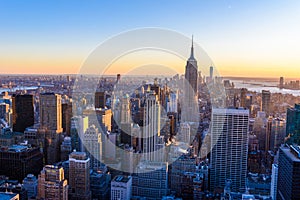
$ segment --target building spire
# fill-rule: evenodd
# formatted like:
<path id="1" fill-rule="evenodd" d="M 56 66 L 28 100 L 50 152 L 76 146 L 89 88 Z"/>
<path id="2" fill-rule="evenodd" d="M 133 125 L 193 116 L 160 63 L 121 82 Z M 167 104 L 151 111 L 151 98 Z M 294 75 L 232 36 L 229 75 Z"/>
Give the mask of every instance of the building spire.
<path id="1" fill-rule="evenodd" d="M 193 40 L 193 36 L 192 34 L 192 39 L 191 52 L 189 60 L 190 59 L 196 59 L 194 57 L 194 53 Z"/>

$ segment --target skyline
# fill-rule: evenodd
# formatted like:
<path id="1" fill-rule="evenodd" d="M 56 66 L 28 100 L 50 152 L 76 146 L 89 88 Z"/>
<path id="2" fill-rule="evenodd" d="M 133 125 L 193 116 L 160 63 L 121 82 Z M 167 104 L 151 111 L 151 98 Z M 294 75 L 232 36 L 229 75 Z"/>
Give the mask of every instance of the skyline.
<path id="1" fill-rule="evenodd" d="M 0 32 L 1 45 L 0 50 L 0 70 L 2 74 L 76 74 L 82 64 L 88 56 L 96 47 L 107 39 L 122 32 L 143 27 L 154 27 L 170 29 L 189 37 L 193 34 L 195 42 L 202 47 L 214 63 L 216 68 L 221 76 L 260 77 L 276 77 L 283 76 L 287 78 L 299 78 L 297 74 L 300 63 L 299 52 L 300 38 L 298 37 L 300 30 L 297 26 L 300 16 L 299 11 L 299 2 L 274 0 L 276 1 L 246 1 L 242 2 L 236 1 L 194 1 L 184 2 L 176 1 L 171 4 L 167 1 L 157 2 L 146 2 L 132 1 L 124 6 L 121 1 L 113 3 L 92 1 L 88 3 L 80 1 L 65 2 L 53 1 L 49 2 L 29 1 L 24 2 L 6 1 L 1 3 L 0 12 L 0 21 L 4 30 Z M 181 73 L 184 71 L 185 61 L 170 57 L 165 63 Z M 138 61 L 133 58 L 122 63 L 122 69 L 114 70 L 109 74 L 121 73 L 126 69 L 135 65 Z M 186 49 L 186 55 L 189 56 L 189 49 Z M 196 59 L 200 56 L 195 52 Z M 189 12 L 185 11 L 188 6 Z"/>

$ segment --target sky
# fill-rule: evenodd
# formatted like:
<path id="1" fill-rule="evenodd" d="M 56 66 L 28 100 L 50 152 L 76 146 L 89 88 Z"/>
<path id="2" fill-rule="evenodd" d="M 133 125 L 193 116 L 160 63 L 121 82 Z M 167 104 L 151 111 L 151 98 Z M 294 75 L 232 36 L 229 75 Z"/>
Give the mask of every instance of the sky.
<path id="1" fill-rule="evenodd" d="M 186 1 L 178 0 L 141 1 L 137 0 L 119 0 L 107 1 L 85 0 L 53 0 L 49 1 L 31 0 L 22 1 L 18 0 L 0 0 L 0 74 L 74 74 L 79 72 L 81 67 L 92 51 L 100 44 L 113 36 L 125 31 L 146 27 L 158 27 L 173 30 L 189 37 L 194 34 L 194 41 L 203 48 L 212 61 L 221 76 L 268 77 L 276 77 L 283 76 L 289 78 L 300 78 L 299 68 L 300 64 L 300 1 L 292 0 L 193 0 Z M 130 55 L 124 66 L 120 60 L 115 70 L 111 69 L 107 73 L 126 73 L 125 67 L 126 63 L 135 63 L 134 56 Z M 174 59 L 171 63 L 180 73 L 184 72 L 185 62 Z M 195 52 L 196 58 L 200 56 Z"/>

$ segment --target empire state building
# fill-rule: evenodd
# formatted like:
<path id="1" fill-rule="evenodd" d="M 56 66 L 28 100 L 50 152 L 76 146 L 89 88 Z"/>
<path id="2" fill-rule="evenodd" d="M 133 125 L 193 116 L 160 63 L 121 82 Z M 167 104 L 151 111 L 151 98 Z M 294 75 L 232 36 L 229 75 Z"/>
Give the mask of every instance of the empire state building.
<path id="1" fill-rule="evenodd" d="M 198 68 L 196 59 L 194 57 L 194 52 L 193 41 L 193 37 L 192 40 L 191 53 L 186 65 L 185 70 L 185 78 L 187 82 L 187 89 L 189 90 L 188 95 L 191 97 L 197 95 L 197 88 L 198 72 Z"/>
<path id="2" fill-rule="evenodd" d="M 197 121 L 197 114 L 198 110 L 197 110 L 198 84 L 197 85 L 198 77 L 198 69 L 197 62 L 194 56 L 194 52 L 193 39 L 192 37 L 192 43 L 190 57 L 188 58 L 187 63 L 185 69 L 184 93 L 184 99 L 183 106 L 184 104 L 182 116 L 182 121 L 186 121 L 193 122 Z"/>

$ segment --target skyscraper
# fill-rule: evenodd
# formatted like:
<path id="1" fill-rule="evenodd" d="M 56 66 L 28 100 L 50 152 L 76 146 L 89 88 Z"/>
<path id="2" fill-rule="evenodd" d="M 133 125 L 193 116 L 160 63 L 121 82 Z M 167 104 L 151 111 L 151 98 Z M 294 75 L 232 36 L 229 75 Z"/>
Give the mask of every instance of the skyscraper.
<path id="1" fill-rule="evenodd" d="M 300 150 L 299 146 L 295 146 L 291 145 L 290 147 L 280 147 L 279 151 L 278 168 L 278 172 L 277 193 L 277 199 L 279 200 L 296 199 L 300 199 L 300 165 Z"/>
<path id="2" fill-rule="evenodd" d="M 70 199 L 75 200 L 90 200 L 91 198 L 90 183 L 90 158 L 87 157 L 86 153 L 82 152 L 72 152 L 69 156 L 69 191 Z"/>
<path id="3" fill-rule="evenodd" d="M 105 108 L 106 98 L 105 92 L 103 91 L 97 91 L 95 94 L 95 108 Z"/>
<path id="4" fill-rule="evenodd" d="M 13 95 L 12 100 L 13 120 L 13 130 L 17 132 L 24 132 L 27 127 L 33 126 L 34 122 L 34 102 L 33 95 Z"/>
<path id="5" fill-rule="evenodd" d="M 72 150 L 81 151 L 82 151 L 83 148 L 82 147 L 83 143 L 82 145 L 81 137 L 83 137 L 84 133 L 88 127 L 88 117 L 86 116 L 80 117 L 82 116 L 75 116 L 71 118 L 71 138 Z"/>
<path id="6" fill-rule="evenodd" d="M 121 143 L 132 145 L 131 139 L 131 122 L 132 124 L 130 109 L 130 99 L 128 93 L 121 98 L 121 121 L 119 125 L 121 129 Z"/>
<path id="7" fill-rule="evenodd" d="M 291 108 L 287 109 L 287 117 L 286 128 L 286 132 L 287 136 L 290 136 L 290 140 L 289 143 L 298 143 L 296 144 L 300 145 L 300 104 L 295 104 L 294 108 Z"/>
<path id="8" fill-rule="evenodd" d="M 271 105 L 270 99 L 271 101 L 271 95 L 270 91 L 266 90 L 262 90 L 262 96 L 261 107 L 261 111 L 264 111 L 268 117 L 270 114 L 271 109 L 270 111 Z"/>
<path id="9" fill-rule="evenodd" d="M 193 39 L 192 42 L 191 53 L 186 65 L 185 70 L 184 93 L 184 98 L 181 103 L 182 103 L 182 110 L 181 117 L 182 121 L 197 121 L 196 117 L 195 116 L 196 112 L 198 111 L 196 107 L 197 106 L 198 88 L 198 69 L 197 62 L 194 56 L 194 54 Z"/>
<path id="10" fill-rule="evenodd" d="M 100 162 L 102 158 L 102 141 L 101 134 L 98 130 L 94 125 L 92 125 L 86 130 L 83 136 L 83 142 L 85 149 L 85 151 L 90 159 L 91 159 L 91 167 L 93 168 L 97 168 L 100 166 Z"/>
<path id="11" fill-rule="evenodd" d="M 160 105 L 155 94 L 156 93 L 148 93 L 146 97 L 146 100 L 144 113 L 143 138 L 143 150 L 144 154 L 143 155 L 145 160 L 149 160 L 153 161 L 157 159 L 156 155 L 156 151 L 158 136 L 160 136 Z"/>
<path id="12" fill-rule="evenodd" d="M 123 96 L 121 100 L 121 125 L 123 122 L 123 124 L 127 123 L 127 124 L 131 122 L 130 109 L 130 99 L 128 94 L 127 94 Z"/>
<path id="13" fill-rule="evenodd" d="M 62 104 L 62 127 L 64 132 L 69 136 L 70 136 L 71 121 L 72 115 L 72 103 L 67 101 Z"/>
<path id="14" fill-rule="evenodd" d="M 121 74 L 117 74 L 117 83 L 119 83 L 121 78 Z"/>
<path id="15" fill-rule="evenodd" d="M 240 107 L 241 107 L 245 108 L 246 106 L 246 95 L 247 89 L 246 88 L 242 88 L 240 94 Z"/>
<path id="16" fill-rule="evenodd" d="M 60 133 L 63 131 L 62 128 L 62 112 L 61 95 L 52 93 L 44 93 L 40 95 L 40 123 L 41 127 L 46 129 L 55 131 L 56 133 Z"/>
<path id="17" fill-rule="evenodd" d="M 243 109 L 237 109 L 213 108 L 212 112 L 211 133 L 211 143 L 212 147 L 211 158 L 211 165 L 210 186 L 211 192 L 218 187 L 225 187 L 225 181 L 230 179 L 232 183 L 232 191 L 245 191 L 246 185 L 247 164 L 248 142 L 247 136 L 248 130 L 249 110 Z"/>
<path id="18" fill-rule="evenodd" d="M 281 90 L 284 86 L 284 77 L 280 77 L 279 86 L 279 87 Z"/>
<path id="19" fill-rule="evenodd" d="M 38 200 L 47 199 L 64 200 L 68 200 L 68 188 L 67 181 L 64 177 L 64 171 L 62 167 L 59 167 L 51 165 L 46 165 L 41 172 L 41 173 L 38 178 L 38 194 L 37 198 Z"/>
<path id="20" fill-rule="evenodd" d="M 197 61 L 194 56 L 194 54 L 193 39 L 192 42 L 191 53 L 186 65 L 185 70 L 185 76 L 186 84 L 187 84 L 185 88 L 187 91 L 187 97 L 189 97 L 189 101 L 194 101 L 194 96 L 197 95 L 198 87 L 197 89 L 198 74 L 198 70 Z M 191 104 L 189 105 L 194 105 L 192 104 Z"/>
<path id="21" fill-rule="evenodd" d="M 184 142 L 186 145 L 190 145 L 191 141 L 190 140 L 191 134 L 190 125 L 186 122 L 180 124 L 179 139 L 180 142 Z"/>
<path id="22" fill-rule="evenodd" d="M 277 190 L 278 174 L 278 164 L 272 164 L 272 170 L 271 185 L 271 190 L 270 194 L 272 198 L 272 199 L 276 200 L 277 198 L 276 199 L 277 194 Z"/>
<path id="23" fill-rule="evenodd" d="M 210 66 L 210 79 L 212 82 L 213 78 L 213 66 Z"/>
<path id="24" fill-rule="evenodd" d="M 60 160 L 60 136 L 63 131 L 62 124 L 62 112 L 61 95 L 52 93 L 44 93 L 40 95 L 40 129 L 45 135 L 45 144 L 44 153 L 46 164 L 54 164 Z"/>

